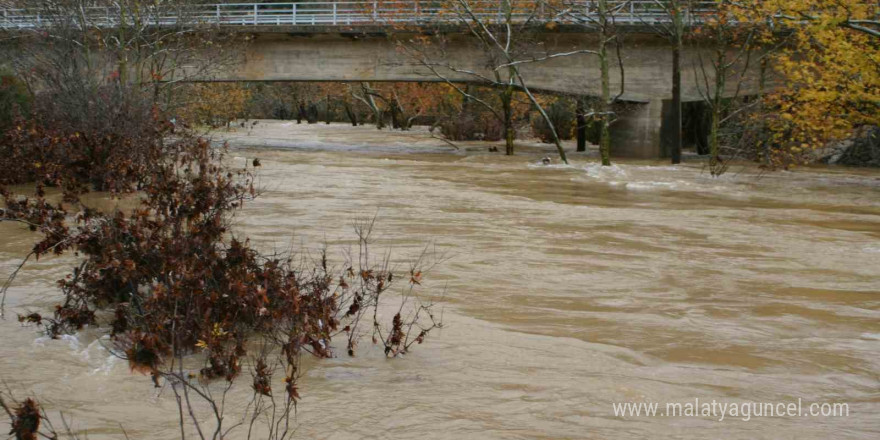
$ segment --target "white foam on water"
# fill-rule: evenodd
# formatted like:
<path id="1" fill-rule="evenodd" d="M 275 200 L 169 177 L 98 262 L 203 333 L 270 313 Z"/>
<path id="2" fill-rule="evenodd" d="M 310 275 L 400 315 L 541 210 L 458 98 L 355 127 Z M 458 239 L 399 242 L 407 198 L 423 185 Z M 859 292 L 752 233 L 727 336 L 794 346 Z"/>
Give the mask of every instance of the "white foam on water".
<path id="1" fill-rule="evenodd" d="M 645 182 L 630 182 L 626 183 L 626 188 L 630 190 L 642 190 L 665 189 L 674 189 L 679 186 L 679 182 L 667 182 L 647 181 Z"/>
<path id="2" fill-rule="evenodd" d="M 91 375 L 101 374 L 105 375 L 109 375 L 115 365 L 120 361 L 119 357 L 112 355 L 107 356 L 102 364 L 92 370 Z"/>
<path id="3" fill-rule="evenodd" d="M 656 165 L 658 166 L 650 165 L 644 165 L 640 166 L 630 166 L 630 168 L 635 169 L 649 171 L 672 171 L 674 172 L 682 170 L 679 166 L 669 165 Z"/>
<path id="4" fill-rule="evenodd" d="M 629 176 L 623 168 L 615 164 L 608 166 L 603 166 L 599 163 L 592 163 L 583 167 L 583 169 L 589 177 L 607 181 L 613 179 L 625 178 Z"/>
<path id="5" fill-rule="evenodd" d="M 544 164 L 540 162 L 535 163 L 530 163 L 526 166 L 531 169 L 574 169 L 575 167 L 569 164 Z"/>
<path id="6" fill-rule="evenodd" d="M 604 183 L 608 185 L 634 191 L 677 191 L 700 192 L 721 192 L 727 197 L 740 198 L 744 195 L 748 196 L 748 192 L 739 191 L 736 185 L 742 180 L 735 176 L 722 176 L 718 178 L 695 176 L 695 179 L 682 178 L 682 172 L 688 171 L 684 167 L 668 165 L 641 165 L 613 164 L 609 166 L 602 166 L 598 161 L 580 167 L 585 173 L 580 177 L 574 177 L 572 181 L 595 181 Z"/>
<path id="7" fill-rule="evenodd" d="M 688 182 L 680 180 L 663 180 L 663 175 L 673 173 L 679 169 L 673 166 L 630 166 L 613 164 L 609 166 L 603 166 L 598 163 L 591 163 L 582 168 L 588 178 L 604 182 L 611 186 L 623 187 L 629 190 L 643 191 L 648 190 L 664 190 L 677 189 L 690 186 Z M 660 177 L 660 180 L 637 180 L 635 179 L 647 171 L 661 174 L 658 176 L 646 176 L 649 177 Z"/>
<path id="8" fill-rule="evenodd" d="M 81 344 L 77 336 L 68 334 L 63 334 L 54 339 L 55 340 L 62 341 L 67 343 L 72 350 L 77 351 L 81 350 Z M 53 341 L 53 338 L 44 335 L 39 337 L 34 340 L 34 344 L 41 347 L 45 346 L 47 342 Z"/>
<path id="9" fill-rule="evenodd" d="M 105 347 L 105 343 L 110 340 L 110 336 L 106 335 L 94 340 L 84 347 L 79 335 L 75 334 L 63 334 L 54 339 L 45 335 L 35 338 L 33 345 L 40 347 L 45 347 L 49 343 L 55 342 L 66 343 L 71 350 L 70 354 L 81 359 L 92 367 L 91 375 L 100 373 L 106 375 L 110 373 L 113 368 L 121 359 L 112 353 Z"/>

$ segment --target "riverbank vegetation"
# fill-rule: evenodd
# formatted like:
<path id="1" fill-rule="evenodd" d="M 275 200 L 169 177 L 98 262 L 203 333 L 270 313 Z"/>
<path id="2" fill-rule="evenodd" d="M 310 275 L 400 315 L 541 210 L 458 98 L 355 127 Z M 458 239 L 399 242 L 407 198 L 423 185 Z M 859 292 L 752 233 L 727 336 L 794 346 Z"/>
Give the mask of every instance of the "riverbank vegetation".
<path id="1" fill-rule="evenodd" d="M 212 407 L 213 429 L 224 434 L 235 424 L 223 425 L 223 399 L 212 396 L 210 380 L 226 381 L 225 394 L 241 374 L 252 375 L 255 405 L 252 424 L 271 410 L 271 416 L 289 419 L 299 397 L 300 357 L 305 353 L 321 358 L 334 356 L 333 337 L 345 340 L 343 349 L 352 357 L 364 335 L 383 347 L 386 356 L 398 356 L 420 342 L 439 324 L 429 303 L 420 302 L 413 293 L 419 287 L 429 255 L 425 254 L 404 273 L 392 271 L 388 258 L 375 262 L 369 259 L 371 220 L 356 223 L 360 251 L 334 271 L 325 255 L 263 255 L 229 227 L 235 212 L 257 195 L 252 164 L 238 168 L 227 166 L 221 153 L 202 139 L 181 136 L 140 182 L 140 203 L 129 212 L 101 212 L 90 208 L 77 198 L 86 183 L 67 183 L 78 176 L 61 174 L 56 181 L 62 189 L 62 201 L 53 201 L 40 181 L 33 196 L 24 196 L 2 187 L 5 207 L 0 213 L 0 221 L 16 222 L 40 234 L 31 254 L 35 258 L 75 251 L 80 261 L 72 273 L 58 282 L 64 298 L 49 317 L 34 313 L 19 317 L 24 322 L 41 325 L 52 338 L 90 325 L 109 329 L 114 354 L 127 360 L 133 370 L 151 375 L 156 386 L 171 386 L 183 411 L 192 415 L 201 405 Z M 398 283 L 405 286 L 399 307 L 386 325 L 379 310 L 383 300 Z M 193 415 L 191 425 L 201 432 L 206 422 Z M 272 396 L 281 397 L 282 406 L 268 405 Z M 193 354 L 203 361 L 201 368 L 193 368 Z M 287 426 L 276 438 L 286 438 Z"/>
<path id="2" fill-rule="evenodd" d="M 389 254 L 376 260 L 371 234 L 375 219 L 357 220 L 354 225 L 357 249 L 334 263 L 326 253 L 263 253 L 231 227 L 234 216 L 260 193 L 255 181 L 259 160 L 233 164 L 221 148 L 195 133 L 185 118 L 209 124 L 224 123 L 248 97 L 235 86 L 192 88 L 197 100 L 186 102 L 174 77 L 181 73 L 159 61 L 187 64 L 196 76 L 237 56 L 238 36 L 219 37 L 210 57 L 200 51 L 210 33 L 181 34 L 144 25 L 103 34 L 72 11 L 53 4 L 53 12 L 69 12 L 70 22 L 60 19 L 49 32 L 15 41 L 17 77 L 3 81 L 0 97 L 12 106 L 3 113 L 5 130 L 0 140 L 0 222 L 18 225 L 35 233 L 35 245 L 2 287 L 3 309 L 7 290 L 22 266 L 35 259 L 67 254 L 75 257 L 76 265 L 58 284 L 62 298 L 53 311 L 30 311 L 17 317 L 24 325 L 35 325 L 52 338 L 93 327 L 108 334 L 111 353 L 127 361 L 132 370 L 149 375 L 156 387 L 169 387 L 179 408 L 181 437 L 220 438 L 289 438 L 295 429 L 292 418 L 300 396 L 301 356 L 328 358 L 340 351 L 354 357 L 365 338 L 391 358 L 407 352 L 441 324 L 430 303 L 417 295 L 424 277 L 438 258 L 427 250 L 406 267 L 392 266 Z M 57 435 L 35 400 L 6 398 L 0 401 L 10 419 L 11 435 L 23 439 Z M 124 207 L 109 211 L 92 208 L 82 196 L 95 190 L 128 200 Z M 236 401 L 228 404 L 242 414 L 229 415 L 225 397 L 235 383 L 249 383 L 254 398 L 245 408 Z M 98 60 L 88 52 L 94 47 L 109 48 L 111 56 Z M 120 14 L 138 14 L 136 2 L 126 3 Z M 151 76 L 134 77 L 133 72 L 152 71 Z"/>
<path id="3" fill-rule="evenodd" d="M 76 332 L 87 326 L 108 330 L 112 353 L 128 361 L 132 370 L 151 375 L 156 386 L 170 386 L 181 409 L 181 437 L 189 430 L 210 438 L 227 438 L 240 423 L 224 419 L 225 394 L 241 376 L 253 381 L 254 402 L 243 416 L 254 431 L 271 438 L 287 438 L 293 430 L 290 420 L 299 397 L 300 357 L 305 354 L 326 359 L 339 349 L 354 357 L 359 343 L 366 336 L 390 357 L 404 354 L 440 324 L 430 306 L 415 295 L 431 261 L 427 252 L 404 271 L 393 271 L 387 256 L 378 262 L 370 259 L 372 220 L 355 223 L 359 251 L 334 267 L 325 255 L 263 254 L 230 227 L 235 213 L 260 193 L 254 183 L 257 160 L 236 166 L 206 140 L 159 118 L 155 110 L 133 131 L 111 123 L 101 131 L 69 131 L 40 124 L 43 119 L 17 120 L 1 140 L 3 149 L 0 222 L 13 222 L 36 233 L 38 239 L 25 261 L 63 254 L 75 254 L 79 263 L 59 284 L 63 301 L 50 313 L 33 312 L 19 315 L 20 322 L 40 326 L 50 337 Z M 20 438 L 31 438 L 43 419 L 33 399 L 9 407 L 14 433 Z M 97 190 L 110 192 L 133 199 L 133 210 L 98 211 L 82 201 L 82 194 Z M 266 426 L 264 416 L 285 422 Z M 401 297 L 389 292 L 402 284 Z M 216 381 L 226 383 L 218 397 Z M 386 301 L 399 302 L 398 306 L 382 306 Z M 334 338 L 345 342 L 335 348 Z M 3 298 L 12 278 L 3 287 Z M 32 191 L 21 190 L 30 183 Z"/>

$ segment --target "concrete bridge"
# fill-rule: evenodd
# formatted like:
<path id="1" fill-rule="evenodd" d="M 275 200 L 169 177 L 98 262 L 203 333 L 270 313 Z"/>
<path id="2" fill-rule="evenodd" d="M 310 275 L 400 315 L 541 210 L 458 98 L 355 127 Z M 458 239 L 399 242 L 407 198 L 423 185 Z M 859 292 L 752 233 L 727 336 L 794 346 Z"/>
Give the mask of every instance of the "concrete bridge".
<path id="1" fill-rule="evenodd" d="M 200 81 L 397 81 L 482 83 L 476 74 L 491 75 L 486 53 L 456 24 L 461 22 L 436 1 L 356 2 L 247 3 L 199 5 L 186 10 L 149 10 L 140 18 L 155 26 L 221 26 L 252 34 L 254 38 L 246 49 L 244 62 Z M 612 92 L 628 104 L 613 127 L 613 155 L 620 157 L 656 158 L 665 155 L 662 139 L 676 135 L 674 128 L 665 123 L 672 87 L 672 53 L 668 40 L 651 31 L 651 26 L 668 20 L 668 15 L 651 0 L 617 2 L 609 0 L 615 10 L 615 19 L 624 40 L 619 59 L 624 67 L 622 76 L 615 53 L 611 65 Z M 573 18 L 536 2 L 520 2 L 523 6 L 513 11 L 514 21 L 536 24 L 529 27 L 529 46 L 519 53 L 519 59 L 541 58 L 548 54 L 595 48 L 597 35 L 589 28 L 571 21 L 596 19 L 594 1 L 568 2 L 581 12 Z M 582 96 L 598 96 L 600 80 L 598 57 L 588 54 L 578 54 L 519 66 L 527 85 L 536 90 Z M 683 54 L 682 91 L 684 101 L 700 101 L 707 92 L 705 84 L 713 84 L 713 68 L 699 69 L 700 63 L 708 64 L 709 54 L 690 48 Z M 431 55 L 431 62 L 456 68 L 439 68 L 442 79 L 402 51 L 417 34 L 440 29 L 447 38 L 444 45 Z M 0 27 L 20 29 L 49 27 L 57 17 L 8 10 L 3 12 Z M 120 26 L 120 14 L 104 7 L 87 11 L 90 26 L 103 27 Z M 481 20 L 498 23 L 499 1 L 471 0 L 473 11 Z M 689 22 L 697 21 L 712 10 L 703 2 L 690 12 Z M 756 91 L 757 80 L 746 80 L 739 93 L 748 94 Z M 737 85 L 730 82 L 730 95 Z M 703 79 L 704 70 L 711 76 Z"/>

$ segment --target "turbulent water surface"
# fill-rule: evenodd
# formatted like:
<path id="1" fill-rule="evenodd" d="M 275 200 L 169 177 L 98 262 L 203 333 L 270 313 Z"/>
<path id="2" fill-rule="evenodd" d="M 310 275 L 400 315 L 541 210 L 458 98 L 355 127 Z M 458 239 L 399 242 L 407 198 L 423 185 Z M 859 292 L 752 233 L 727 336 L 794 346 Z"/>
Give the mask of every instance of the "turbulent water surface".
<path id="1" fill-rule="evenodd" d="M 537 152 L 509 158 L 496 155 L 405 151 L 405 147 L 378 151 L 367 148 L 328 149 L 312 144 L 307 150 L 234 148 L 233 156 L 261 158 L 263 196 L 238 217 L 237 228 L 264 249 L 343 247 L 353 239 L 353 218 L 377 214 L 378 245 L 404 262 L 428 244 L 449 258 L 427 275 L 426 288 L 445 292 L 443 317 L 446 327 L 403 359 L 386 360 L 377 352 L 308 363 L 297 420 L 299 438 L 750 438 L 878 438 L 880 427 L 880 173 L 848 170 L 806 170 L 756 176 L 752 171 L 709 179 L 698 164 L 626 163 L 604 169 L 576 156 L 571 166 L 539 166 Z M 61 409 L 91 438 L 117 438 L 123 425 L 130 438 L 176 438 L 177 408 L 169 391 L 153 390 L 149 378 L 130 372 L 126 363 L 107 354 L 103 330 L 92 329 L 58 340 L 47 340 L 36 329 L 20 327 L 13 316 L 27 310 L 48 312 L 59 296 L 53 282 L 72 268 L 73 258 L 48 258 L 27 266 L 10 291 L 0 344 L 0 376 L 17 395 L 37 395 L 53 411 Z M 717 420 L 712 417 L 614 417 L 613 402 L 688 402 L 696 399 L 730 402 L 847 402 L 850 417 L 785 417 Z M 10 273 L 34 238 L 11 224 L 0 228 L 0 273 Z M 233 391 L 233 397 L 244 400 L 249 390 Z"/>

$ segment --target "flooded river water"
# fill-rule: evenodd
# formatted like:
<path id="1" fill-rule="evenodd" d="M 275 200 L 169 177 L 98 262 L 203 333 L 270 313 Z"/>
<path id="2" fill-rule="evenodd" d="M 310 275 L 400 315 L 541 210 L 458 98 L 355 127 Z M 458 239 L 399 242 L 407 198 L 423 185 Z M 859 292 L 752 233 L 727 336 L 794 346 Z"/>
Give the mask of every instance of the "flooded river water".
<path id="1" fill-rule="evenodd" d="M 571 166 L 539 166 L 540 152 L 528 151 L 515 157 L 430 150 L 311 147 L 307 149 L 237 148 L 232 155 L 261 158 L 260 182 L 266 192 L 237 218 L 237 229 L 262 247 L 341 245 L 353 239 L 352 218 L 377 214 L 378 244 L 403 261 L 429 243 L 449 258 L 428 276 L 427 288 L 445 289 L 444 328 L 404 358 L 389 360 L 374 352 L 310 363 L 301 387 L 297 437 L 328 439 L 371 438 L 443 439 L 528 438 L 880 438 L 880 173 L 875 171 L 805 170 L 756 176 L 751 170 L 711 180 L 698 163 L 673 166 L 658 162 L 626 162 L 604 170 L 585 157 L 573 157 Z M 108 355 L 97 329 L 54 341 L 16 323 L 13 315 L 27 310 L 48 311 L 59 296 L 52 283 L 72 268 L 72 257 L 41 260 L 27 267 L 10 290 L 0 344 L 0 377 L 18 395 L 35 394 L 52 410 L 63 409 L 90 438 L 118 438 L 121 423 L 131 438 L 176 438 L 177 409 L 170 393 L 157 394 L 147 377 L 131 373 L 126 363 Z M 620 417 L 614 415 L 614 402 L 691 402 L 695 400 L 726 402 L 846 402 L 848 417 L 727 417 Z M 34 237 L 7 224 L 0 231 L 0 273 L 8 273 L 30 246 Z"/>

